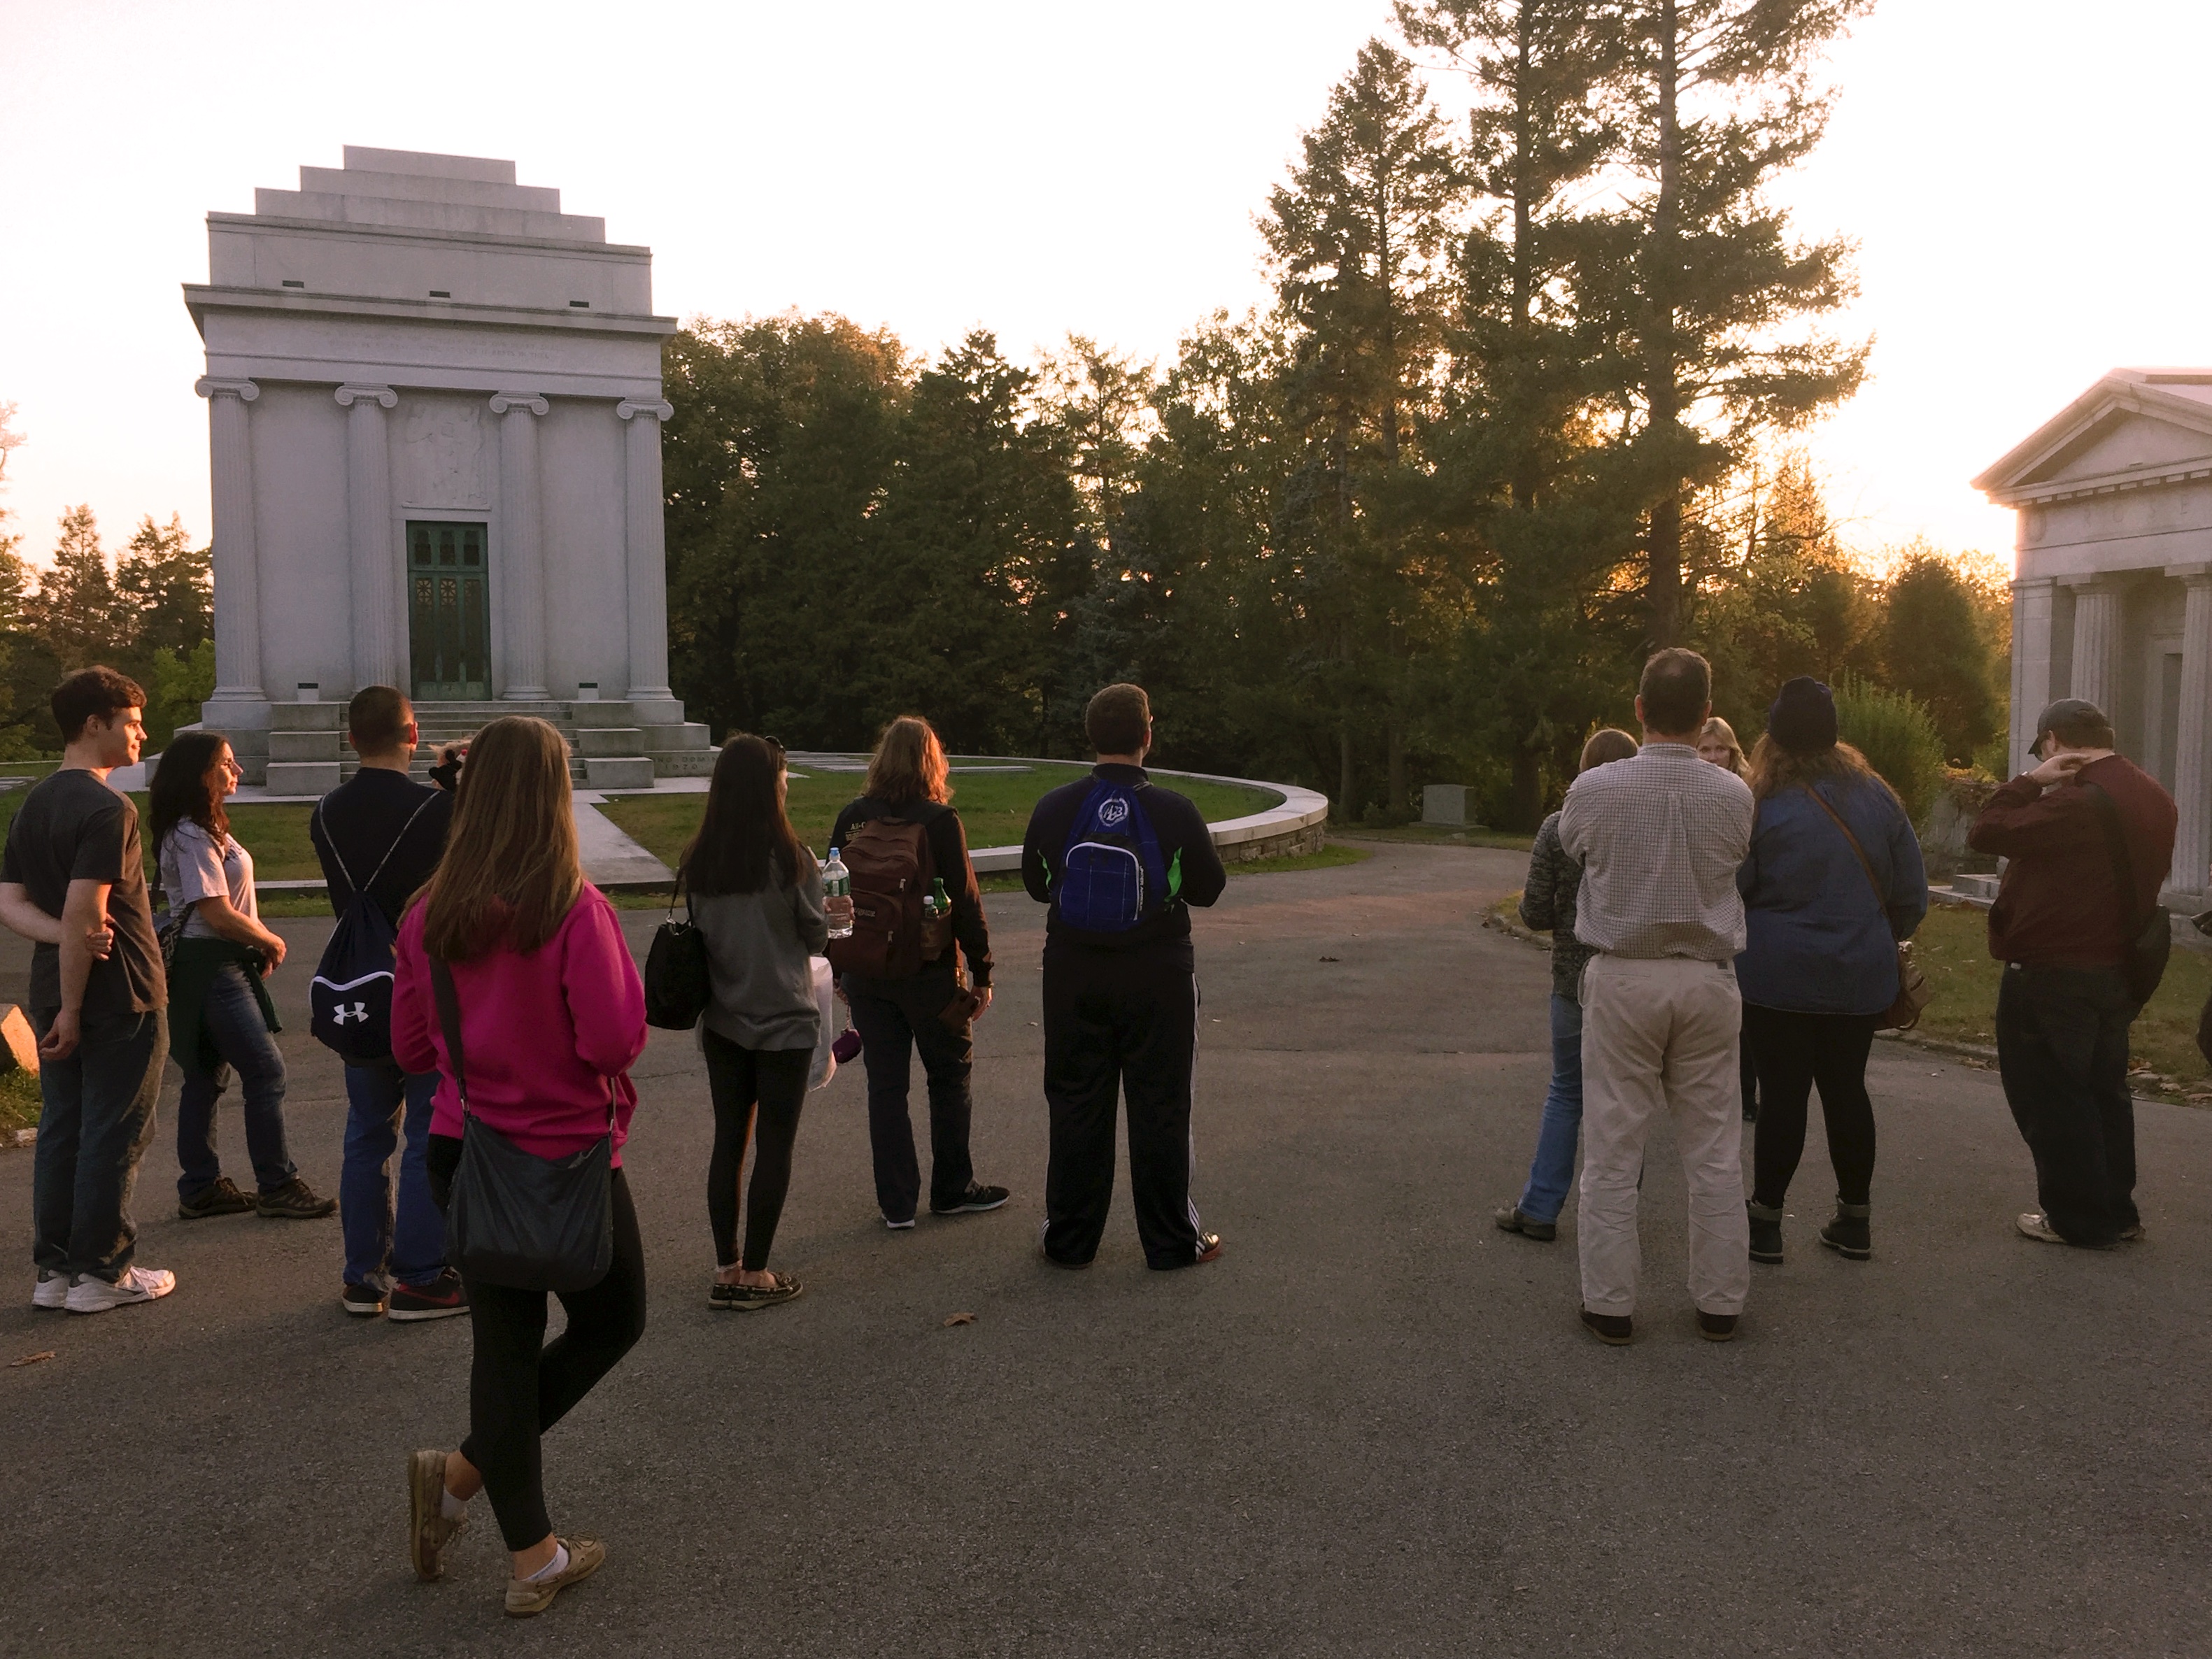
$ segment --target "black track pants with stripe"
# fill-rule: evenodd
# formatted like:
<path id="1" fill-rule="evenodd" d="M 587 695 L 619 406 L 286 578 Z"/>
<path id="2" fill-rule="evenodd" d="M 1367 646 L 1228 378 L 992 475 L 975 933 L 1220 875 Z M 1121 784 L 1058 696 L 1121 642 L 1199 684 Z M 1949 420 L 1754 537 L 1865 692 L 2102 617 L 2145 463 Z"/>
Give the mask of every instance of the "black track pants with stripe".
<path id="1" fill-rule="evenodd" d="M 1185 939 L 1128 951 L 1112 951 L 1048 940 L 1043 956 L 1044 1084 L 1050 1127 L 1044 1249 L 1054 1260 L 1070 1264 L 1087 1263 L 1099 1248 L 1112 1197 L 1117 1094 L 1126 1097 L 1133 1196 L 1139 1237 L 1150 1267 L 1169 1269 L 1194 1264 L 1200 1224 L 1189 1194 L 1194 1154 L 1190 1126 L 1199 999 L 1190 944 Z"/>

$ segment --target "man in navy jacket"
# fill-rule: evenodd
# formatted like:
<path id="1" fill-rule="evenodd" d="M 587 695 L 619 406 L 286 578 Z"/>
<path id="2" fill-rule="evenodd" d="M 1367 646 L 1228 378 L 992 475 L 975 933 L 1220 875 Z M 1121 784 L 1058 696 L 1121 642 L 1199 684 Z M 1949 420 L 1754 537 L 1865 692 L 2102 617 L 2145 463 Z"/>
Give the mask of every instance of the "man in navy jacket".
<path id="1" fill-rule="evenodd" d="M 1139 686 L 1117 684 L 1101 690 L 1087 705 L 1085 726 L 1099 759 L 1092 775 L 1047 793 L 1037 804 L 1024 838 L 1021 872 L 1030 896 L 1050 905 L 1043 961 L 1044 1086 L 1051 1120 L 1042 1255 L 1062 1267 L 1087 1267 L 1102 1238 L 1111 1197 L 1117 1093 L 1127 1097 L 1132 1188 L 1138 1228 L 1149 1266 L 1165 1270 L 1214 1260 L 1222 1249 L 1219 1236 L 1204 1231 L 1189 1191 L 1194 1155 L 1190 1124 L 1199 999 L 1188 906 L 1211 906 L 1224 890 L 1226 877 L 1201 814 L 1188 798 L 1152 784 L 1141 764 L 1152 743 L 1148 697 Z M 1170 890 L 1126 930 L 1103 933 L 1067 925 L 1060 903 L 1066 848 L 1085 805 L 1101 779 L 1131 789 L 1157 840 Z"/>

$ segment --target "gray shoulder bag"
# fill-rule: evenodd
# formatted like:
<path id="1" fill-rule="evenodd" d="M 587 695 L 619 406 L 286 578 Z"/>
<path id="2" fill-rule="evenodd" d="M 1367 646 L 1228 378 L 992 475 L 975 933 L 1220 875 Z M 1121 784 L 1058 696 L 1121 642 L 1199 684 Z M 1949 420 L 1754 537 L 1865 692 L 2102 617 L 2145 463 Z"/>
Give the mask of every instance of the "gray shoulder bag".
<path id="1" fill-rule="evenodd" d="M 453 1180 L 447 1218 L 448 1257 L 466 1279 L 525 1290 L 570 1293 L 590 1288 L 606 1276 L 612 1261 L 611 1159 L 615 1105 L 611 1085 L 608 1132 L 591 1145 L 562 1159 L 544 1158 L 520 1147 L 469 1111 L 457 991 L 447 964 L 436 956 L 428 957 L 438 1013 L 464 1115 L 463 1148 Z"/>

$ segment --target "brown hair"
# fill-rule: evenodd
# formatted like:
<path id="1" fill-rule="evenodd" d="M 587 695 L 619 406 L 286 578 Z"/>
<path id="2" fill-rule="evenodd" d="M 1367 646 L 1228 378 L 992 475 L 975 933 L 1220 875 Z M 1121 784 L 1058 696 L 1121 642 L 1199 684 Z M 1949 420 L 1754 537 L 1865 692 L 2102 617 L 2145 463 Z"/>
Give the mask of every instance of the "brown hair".
<path id="1" fill-rule="evenodd" d="M 1894 792 L 1855 746 L 1840 741 L 1829 747 L 1812 751 L 1793 751 L 1786 749 L 1770 734 L 1762 734 L 1757 740 L 1751 759 L 1748 779 L 1756 801 L 1762 801 L 1793 787 L 1809 787 L 1816 781 L 1835 780 L 1850 785 L 1869 779 L 1894 799 Z"/>
<path id="2" fill-rule="evenodd" d="M 1647 660 L 1642 673 L 1638 693 L 1643 703 L 1642 720 L 1648 730 L 1671 735 L 1692 730 L 1705 716 L 1711 697 L 1711 666 L 1699 653 L 1676 647 L 1658 651 Z"/>
<path id="3" fill-rule="evenodd" d="M 1744 775 L 1747 769 L 1744 750 L 1730 724 L 1722 717 L 1715 716 L 1706 720 L 1699 733 L 1699 742 L 1701 748 L 1707 739 L 1717 738 L 1726 744 L 1730 754 L 1729 768 L 1740 776 Z"/>
<path id="4" fill-rule="evenodd" d="M 1151 722 L 1148 696 L 1141 687 L 1127 683 L 1117 683 L 1101 689 L 1088 702 L 1085 714 L 1085 730 L 1096 754 L 1137 754 L 1146 749 Z"/>
<path id="5" fill-rule="evenodd" d="M 368 686 L 357 691 L 350 701 L 348 712 L 348 729 L 356 751 L 367 756 L 388 756 L 401 746 L 408 726 L 415 720 L 410 700 L 396 688 L 381 684 Z"/>
<path id="6" fill-rule="evenodd" d="M 1616 728 L 1601 728 L 1587 740 L 1581 752 L 1578 771 L 1586 772 L 1598 766 L 1632 757 L 1639 752 L 1640 745 L 1632 735 Z"/>
<path id="7" fill-rule="evenodd" d="M 556 727 L 537 717 L 507 716 L 495 720 L 473 738 L 457 790 L 447 848 L 436 871 L 416 898 L 425 909 L 424 943 L 429 953 L 449 961 L 466 960 L 501 947 L 524 955 L 542 946 L 555 933 L 578 898 L 584 881 L 571 802 L 568 745 Z"/>
<path id="8" fill-rule="evenodd" d="M 112 669 L 95 665 L 65 677 L 51 695 L 50 708 L 64 743 L 76 742 L 90 719 L 110 720 L 126 709 L 145 708 L 148 695 L 137 682 Z"/>
<path id="9" fill-rule="evenodd" d="M 752 734 L 737 734 L 726 740 L 715 763 L 701 827 L 684 853 L 681 870 L 690 891 L 697 895 L 757 893 L 775 884 L 793 886 L 814 861 L 792 827 L 777 786 L 787 765 L 781 745 Z"/>
<path id="10" fill-rule="evenodd" d="M 896 718 L 883 729 L 870 763 L 864 786 L 864 795 L 891 805 L 924 799 L 940 804 L 950 802 L 949 765 L 940 739 L 927 720 L 911 714 Z"/>
<path id="11" fill-rule="evenodd" d="M 149 786 L 150 839 L 157 854 L 170 832 L 180 823 L 191 822 L 205 831 L 219 849 L 223 844 L 231 828 L 220 793 L 210 787 L 207 776 L 229 744 L 225 733 L 204 730 L 178 732 L 161 757 Z"/>
<path id="12" fill-rule="evenodd" d="M 2072 749 L 2108 749 L 2116 747 L 2116 735 L 2112 726 L 2094 708 L 2069 711 L 2037 734 L 2036 743 L 2039 745 L 2045 736 L 2056 736 L 2062 744 Z"/>

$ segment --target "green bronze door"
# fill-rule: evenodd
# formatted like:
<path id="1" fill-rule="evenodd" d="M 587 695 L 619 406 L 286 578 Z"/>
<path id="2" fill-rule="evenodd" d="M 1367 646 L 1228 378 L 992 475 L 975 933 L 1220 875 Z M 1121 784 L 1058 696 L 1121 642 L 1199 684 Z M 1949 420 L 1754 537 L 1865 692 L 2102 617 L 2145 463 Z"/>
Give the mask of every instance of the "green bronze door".
<path id="1" fill-rule="evenodd" d="M 483 527 L 482 524 L 409 522 L 408 534 L 412 696 L 422 701 L 477 701 L 489 697 L 488 590 Z"/>

